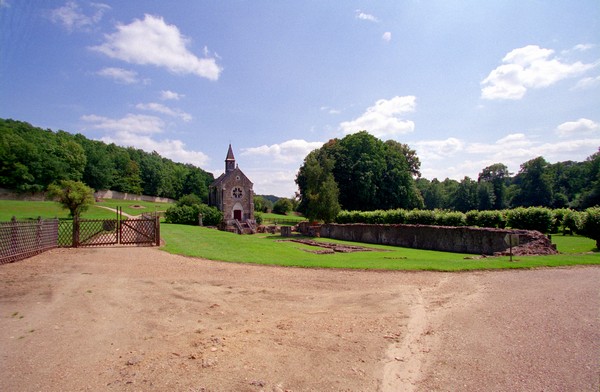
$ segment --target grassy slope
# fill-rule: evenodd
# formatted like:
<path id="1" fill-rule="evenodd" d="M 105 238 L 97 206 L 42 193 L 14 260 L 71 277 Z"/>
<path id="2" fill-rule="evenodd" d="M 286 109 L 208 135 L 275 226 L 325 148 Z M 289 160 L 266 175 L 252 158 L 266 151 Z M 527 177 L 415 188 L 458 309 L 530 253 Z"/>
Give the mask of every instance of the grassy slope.
<path id="1" fill-rule="evenodd" d="M 19 219 L 34 219 L 40 216 L 44 218 L 68 218 L 68 211 L 61 208 L 60 204 L 52 201 L 28 201 L 0 200 L 0 221 L 8 221 L 14 216 Z M 133 215 L 138 215 L 144 212 L 164 211 L 171 205 L 167 203 L 155 203 L 139 201 L 110 200 L 97 203 L 81 215 L 83 219 L 115 219 L 116 213 L 97 206 L 106 206 L 111 208 L 122 207 L 124 212 Z M 146 208 L 140 209 L 130 207 L 134 205 L 144 206 Z"/>
<path id="2" fill-rule="evenodd" d="M 525 268 L 548 266 L 560 266 L 584 264 L 600 264 L 600 254 L 596 253 L 582 254 L 568 253 L 552 256 L 532 256 L 515 258 L 515 262 L 510 262 L 508 257 L 473 259 L 464 259 L 474 255 L 431 251 L 386 246 L 366 245 L 379 251 L 371 252 L 342 253 L 319 255 L 306 252 L 302 249 L 316 249 L 301 244 L 289 242 L 278 242 L 282 237 L 265 235 L 243 236 L 200 227 L 163 224 L 160 232 L 167 244 L 163 249 L 171 253 L 216 260 L 236 262 L 306 267 L 366 269 L 409 270 L 427 270 L 450 271 L 482 269 Z M 593 241 L 582 237 L 562 237 L 559 242 L 559 250 L 564 247 L 579 252 L 591 252 L 594 247 Z M 323 238 L 322 241 L 344 243 Z"/>

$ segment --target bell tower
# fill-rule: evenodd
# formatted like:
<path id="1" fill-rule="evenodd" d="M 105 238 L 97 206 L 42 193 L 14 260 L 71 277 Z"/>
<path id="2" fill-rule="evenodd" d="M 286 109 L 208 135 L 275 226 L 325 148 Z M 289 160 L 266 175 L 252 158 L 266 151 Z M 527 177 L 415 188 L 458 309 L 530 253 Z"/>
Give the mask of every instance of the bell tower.
<path id="1" fill-rule="evenodd" d="M 229 143 L 229 147 L 225 161 L 225 173 L 229 173 L 235 169 L 235 159 L 231 145 Z"/>

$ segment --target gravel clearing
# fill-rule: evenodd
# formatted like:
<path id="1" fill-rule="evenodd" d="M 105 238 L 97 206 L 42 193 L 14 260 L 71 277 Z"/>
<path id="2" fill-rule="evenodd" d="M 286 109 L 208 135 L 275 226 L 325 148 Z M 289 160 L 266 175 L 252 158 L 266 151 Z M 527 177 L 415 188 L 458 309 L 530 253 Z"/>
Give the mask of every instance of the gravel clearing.
<path id="1" fill-rule="evenodd" d="M 171 255 L 155 248 L 119 247 L 112 248 L 58 249 L 15 263 L 0 266 L 0 391 L 436 391 L 600 391 L 600 266 L 585 267 L 457 273 L 413 272 L 383 272 L 287 268 L 216 262 Z"/>

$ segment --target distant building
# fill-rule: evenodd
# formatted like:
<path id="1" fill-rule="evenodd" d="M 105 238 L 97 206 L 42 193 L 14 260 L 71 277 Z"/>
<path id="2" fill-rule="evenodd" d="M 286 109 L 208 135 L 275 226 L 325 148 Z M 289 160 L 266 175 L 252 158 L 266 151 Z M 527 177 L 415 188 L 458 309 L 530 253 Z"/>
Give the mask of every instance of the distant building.
<path id="1" fill-rule="evenodd" d="M 218 208 L 223 214 L 223 228 L 233 231 L 240 232 L 254 231 L 255 219 L 254 221 L 253 184 L 249 179 L 239 168 L 236 164 L 232 148 L 230 143 L 225 162 L 225 172 L 214 181 L 209 187 L 209 205 Z"/>

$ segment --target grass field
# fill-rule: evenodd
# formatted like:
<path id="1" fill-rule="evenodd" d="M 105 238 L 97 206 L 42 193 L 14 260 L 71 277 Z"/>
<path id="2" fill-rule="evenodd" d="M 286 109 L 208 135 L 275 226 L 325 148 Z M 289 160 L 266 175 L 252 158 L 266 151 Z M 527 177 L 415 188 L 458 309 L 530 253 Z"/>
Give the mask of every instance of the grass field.
<path id="1" fill-rule="evenodd" d="M 377 250 L 370 252 L 322 254 L 306 253 L 306 249 L 315 251 L 315 247 L 289 242 L 281 242 L 282 236 L 262 234 L 242 236 L 201 227 L 169 224 L 161 224 L 161 234 L 166 243 L 163 248 L 166 252 L 207 259 L 234 262 L 303 267 L 360 269 L 457 271 L 464 270 L 524 268 L 596 264 L 600 264 L 600 254 L 596 248 L 594 241 L 586 237 L 553 235 L 552 240 L 562 254 L 550 256 L 523 256 L 515 257 L 513 263 L 506 257 L 473 258 L 473 255 L 364 244 L 363 245 Z M 58 203 L 49 201 L 37 202 L 0 200 L 0 221 L 9 221 L 14 215 L 19 219 L 36 218 L 40 216 L 46 218 L 68 218 L 68 212 L 60 207 Z M 107 200 L 92 207 L 82 217 L 89 219 L 115 219 L 115 213 L 98 207 L 102 205 L 114 208 L 121 206 L 125 212 L 134 215 L 147 211 L 164 211 L 170 204 L 137 201 Z M 326 239 L 320 241 L 343 243 L 347 242 Z M 143 209 L 133 208 L 134 205 L 145 206 Z M 303 217 L 289 216 L 300 221 Z"/>
<path id="2" fill-rule="evenodd" d="M 35 219 L 41 216 L 43 218 L 68 218 L 68 210 L 62 208 L 59 203 L 51 201 L 28 201 L 0 200 L 0 221 L 8 221 L 14 216 L 18 219 Z M 98 206 L 104 206 L 116 209 L 117 206 L 122 207 L 124 212 L 133 215 L 137 215 L 147 212 L 164 211 L 172 204 L 166 203 L 156 203 L 140 201 L 120 200 L 108 200 L 97 203 L 81 215 L 83 219 L 115 219 L 115 213 Z M 131 206 L 139 206 L 144 208 L 135 208 Z"/>
<path id="3" fill-rule="evenodd" d="M 278 235 L 238 235 L 206 228 L 191 226 L 164 224 L 161 228 L 161 234 L 166 243 L 163 249 L 167 252 L 212 260 L 300 267 L 397 270 L 423 270 L 452 271 L 486 269 L 526 268 L 594 264 L 600 264 L 600 253 L 594 251 L 594 242 L 587 238 L 575 236 L 574 237 L 552 236 L 559 250 L 566 253 L 552 256 L 516 256 L 511 263 L 507 257 L 473 258 L 473 255 L 402 248 L 398 247 L 362 244 L 367 247 L 377 249 L 372 252 L 321 254 L 308 253 L 304 250 L 315 250 L 315 248 L 292 242 L 279 242 L 283 238 Z M 329 239 L 320 239 L 325 242 L 347 243 Z"/>

